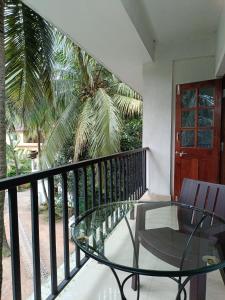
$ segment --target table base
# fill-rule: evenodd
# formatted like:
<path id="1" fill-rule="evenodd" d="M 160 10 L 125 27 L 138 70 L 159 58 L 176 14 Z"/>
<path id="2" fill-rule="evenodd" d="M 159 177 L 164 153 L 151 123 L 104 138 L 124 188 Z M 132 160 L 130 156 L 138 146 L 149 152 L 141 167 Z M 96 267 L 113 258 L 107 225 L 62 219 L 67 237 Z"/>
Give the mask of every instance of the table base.
<path id="1" fill-rule="evenodd" d="M 138 274 L 134 274 L 132 273 L 127 276 L 123 281 L 120 280 L 118 275 L 114 268 L 110 267 L 109 267 L 113 274 L 115 278 L 120 292 L 121 298 L 121 300 L 127 300 L 127 299 L 124 293 L 124 287 L 127 281 L 128 281 L 131 277 L 133 281 L 134 279 L 132 286 L 133 285 L 135 286 L 134 290 L 138 291 L 137 292 L 137 298 L 135 299 L 139 300 L 140 298 L 140 279 Z M 168 277 L 174 281 L 178 284 L 178 292 L 176 297 L 175 300 L 182 300 L 182 292 L 183 294 L 183 300 L 187 300 L 187 295 L 186 286 L 192 279 L 191 285 L 195 285 L 197 280 L 198 282 L 199 280 L 199 276 L 203 276 L 202 278 L 204 281 L 204 275 L 200 275 L 196 276 L 191 276 L 187 277 L 182 283 L 182 278 Z M 198 299 L 194 296 L 193 298 L 193 293 L 198 293 L 196 292 L 191 289 L 190 294 L 190 300 L 195 300 L 195 298 Z M 202 300 L 206 298 L 203 292 L 202 296 Z M 135 285 L 134 284 L 135 280 Z"/>

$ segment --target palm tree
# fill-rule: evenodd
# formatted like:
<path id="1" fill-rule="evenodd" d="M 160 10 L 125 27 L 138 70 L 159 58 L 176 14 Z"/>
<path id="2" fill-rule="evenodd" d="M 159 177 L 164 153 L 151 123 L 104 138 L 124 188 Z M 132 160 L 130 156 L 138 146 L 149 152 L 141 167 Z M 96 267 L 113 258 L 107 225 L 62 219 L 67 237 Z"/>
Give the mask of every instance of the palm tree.
<path id="1" fill-rule="evenodd" d="M 39 119 L 40 113 L 40 107 L 44 107 L 43 104 L 47 105 L 52 99 L 51 76 L 53 52 L 53 28 L 41 17 L 20 1 L 16 0 L 5 0 L 6 4 L 5 13 L 5 42 L 6 64 L 6 88 L 7 104 L 11 112 L 17 113 L 25 125 L 35 121 L 35 119 Z"/>
<path id="2" fill-rule="evenodd" d="M 13 114 L 18 114 L 25 124 L 30 122 L 31 119 L 37 119 L 40 114 L 40 103 L 48 103 L 52 101 L 51 74 L 53 46 L 53 28 L 38 15 L 20 1 L 16 0 L 0 0 L 0 178 L 6 177 L 6 127 L 5 104 L 7 109 Z M 4 203 L 5 195 L 2 191 L 0 194 L 0 296 L 1 294 L 2 272 L 2 255 L 7 246 L 3 238 L 5 234 L 4 227 Z"/>
<path id="3" fill-rule="evenodd" d="M 6 175 L 6 133 L 5 110 L 5 69 L 4 46 L 4 1 L 0 0 L 0 178 L 4 178 Z M 0 194 L 0 300 L 1 298 L 2 276 L 2 259 L 3 251 L 2 253 L 3 247 L 4 219 L 4 203 L 5 195 L 3 191 Z"/>
<path id="4" fill-rule="evenodd" d="M 123 128 L 123 117 L 132 116 L 136 114 L 140 115 L 142 111 L 142 101 L 141 96 L 125 84 L 120 81 L 111 73 L 98 63 L 89 55 L 78 46 L 74 45 L 68 38 L 57 33 L 56 38 L 58 42 L 56 46 L 56 55 L 54 68 L 53 83 L 55 99 L 55 119 L 52 126 L 53 130 L 47 136 L 43 151 L 45 160 L 49 165 L 53 165 L 58 152 L 62 148 L 66 141 L 74 135 L 74 160 L 77 160 L 84 150 L 88 149 L 90 157 L 96 157 L 110 154 L 119 151 L 120 145 L 121 132 Z"/>
<path id="5" fill-rule="evenodd" d="M 16 0 L 6 0 L 5 19 L 5 40 L 6 62 L 6 83 L 7 111 L 11 121 L 17 117 L 25 128 L 29 128 L 29 132 L 34 136 L 37 132 L 37 128 L 43 129 L 44 124 L 49 129 L 50 116 L 46 114 L 50 112 L 49 108 L 53 100 L 51 80 L 53 52 L 53 33 L 55 29 L 41 17 L 20 1 Z"/>

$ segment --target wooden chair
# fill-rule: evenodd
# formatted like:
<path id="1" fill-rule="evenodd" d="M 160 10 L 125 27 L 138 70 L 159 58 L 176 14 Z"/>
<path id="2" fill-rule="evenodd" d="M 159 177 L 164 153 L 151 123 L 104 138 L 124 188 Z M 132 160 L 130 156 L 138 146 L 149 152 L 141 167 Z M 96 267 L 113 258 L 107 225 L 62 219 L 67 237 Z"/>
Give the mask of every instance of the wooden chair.
<path id="1" fill-rule="evenodd" d="M 193 231 L 193 227 L 191 224 L 194 217 L 196 223 L 199 221 L 195 218 L 200 218 L 200 213 L 199 216 L 194 216 L 194 212 L 190 209 L 184 210 L 178 208 L 178 220 L 179 230 L 174 230 L 170 228 L 160 228 L 145 230 L 145 215 L 146 211 L 161 207 L 168 205 L 168 203 L 162 202 L 150 202 L 149 204 L 138 207 L 137 212 L 135 236 L 136 251 L 138 256 L 139 250 L 139 244 L 143 245 L 146 249 L 162 260 L 179 268 L 180 260 L 180 256 L 184 246 L 177 241 L 185 240 L 182 235 Z M 225 185 L 211 183 L 189 179 L 184 179 L 183 182 L 180 197 L 178 201 L 183 204 L 190 205 L 195 207 L 212 213 L 212 219 L 207 221 L 212 224 L 205 224 L 204 228 L 199 228 L 205 236 L 206 240 L 211 239 L 213 243 L 217 243 L 221 258 L 223 259 L 225 255 L 225 236 L 224 232 L 221 232 L 221 228 L 218 228 L 218 232 L 216 232 L 217 227 L 213 216 L 217 216 L 225 220 Z M 205 299 L 206 283 L 206 276 L 204 275 L 194 276 L 191 282 L 190 294 L 190 299 L 195 299 L 200 300 Z M 174 249 L 167 241 L 167 236 L 175 235 L 175 239 L 177 242 L 176 252 L 175 254 Z M 135 291 L 137 287 L 137 277 L 134 276 L 132 280 L 132 287 Z M 214 223 L 213 229 L 215 229 L 215 232 L 208 232 L 204 229 L 209 227 Z M 221 269 L 221 273 L 224 284 L 225 284 L 225 269 Z M 192 251 L 195 251 L 195 242 L 192 243 Z M 163 242 L 166 247 L 161 247 Z M 186 262 L 191 264 L 195 262 Z"/>

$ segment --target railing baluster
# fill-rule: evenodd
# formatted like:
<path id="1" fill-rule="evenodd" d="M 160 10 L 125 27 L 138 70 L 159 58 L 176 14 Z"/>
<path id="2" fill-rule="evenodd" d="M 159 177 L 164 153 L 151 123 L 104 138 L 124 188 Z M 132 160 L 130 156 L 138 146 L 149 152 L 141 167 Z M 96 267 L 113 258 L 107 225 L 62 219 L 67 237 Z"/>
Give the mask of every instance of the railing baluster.
<path id="1" fill-rule="evenodd" d="M 134 182 L 134 200 L 138 200 L 138 170 L 137 159 L 137 155 L 138 154 L 134 153 L 133 158 L 134 161 L 133 164 Z"/>
<path id="2" fill-rule="evenodd" d="M 126 199 L 126 192 L 125 188 L 126 184 L 125 173 L 125 157 L 123 157 L 122 160 L 122 171 L 123 185 L 123 198 L 122 196 L 124 202 Z"/>
<path id="3" fill-rule="evenodd" d="M 134 195 L 135 189 L 135 178 L 134 174 L 135 176 L 134 171 L 134 156 L 132 153 L 131 158 L 131 181 L 132 195 L 131 199 L 133 200 L 135 199 Z"/>
<path id="4" fill-rule="evenodd" d="M 20 260 L 19 239 L 19 235 L 18 214 L 17 192 L 16 187 L 15 187 L 8 189 L 9 201 L 9 208 L 10 230 L 11 252 L 11 257 L 12 277 L 13 299 L 16 300 L 21 300 L 21 281 L 20 264 Z"/>
<path id="5" fill-rule="evenodd" d="M 113 202 L 113 163 L 111 158 L 110 161 L 110 202 Z"/>
<path id="6" fill-rule="evenodd" d="M 133 193 L 134 197 L 133 195 L 134 200 L 137 200 L 137 183 L 136 168 L 137 170 L 136 163 L 136 154 L 133 154 L 133 175 L 134 185 L 134 189 Z"/>
<path id="7" fill-rule="evenodd" d="M 51 289 L 52 295 L 56 295 L 57 293 L 57 270 L 56 249 L 56 242 L 55 221 L 55 210 L 54 189 L 54 180 L 53 176 L 49 176 L 48 179 L 48 205 L 49 225 L 49 229 L 50 249 L 50 258 L 51 278 Z"/>
<path id="8" fill-rule="evenodd" d="M 133 187 L 134 189 L 133 184 L 133 162 L 132 155 L 130 155 L 130 199 L 133 200 Z"/>
<path id="9" fill-rule="evenodd" d="M 135 181 L 134 166 L 134 156 L 135 155 L 131 154 L 131 200 L 135 200 L 134 191 L 135 193 Z M 130 219 L 134 219 L 134 208 L 132 208 L 130 212 Z"/>
<path id="10" fill-rule="evenodd" d="M 129 201 L 131 198 L 131 158 L 129 154 L 128 159 L 128 191 Z"/>
<path id="11" fill-rule="evenodd" d="M 103 204 L 102 203 L 102 166 L 101 162 L 102 161 L 98 162 L 98 191 L 99 201 L 99 205 Z"/>
<path id="12" fill-rule="evenodd" d="M 62 195 L 63 215 L 63 232 L 64 252 L 64 271 L 65 279 L 69 279 L 70 275 L 70 271 L 69 254 L 69 237 L 68 218 L 68 198 L 67 179 L 67 175 L 68 174 L 64 173 L 62 175 Z"/>
<path id="13" fill-rule="evenodd" d="M 96 198 L 95 183 L 95 166 L 93 163 L 91 166 L 91 182 L 92 198 L 92 207 L 95 207 L 96 205 Z"/>
<path id="14" fill-rule="evenodd" d="M 83 190 L 84 204 L 84 208 L 86 212 L 88 209 L 88 201 L 87 186 L 87 171 L 85 166 L 83 169 Z"/>
<path id="15" fill-rule="evenodd" d="M 118 181 L 117 172 L 118 174 L 117 169 L 117 159 L 114 159 L 114 169 L 115 175 L 114 173 L 115 178 L 114 176 L 115 184 L 115 201 L 118 201 Z"/>
<path id="16" fill-rule="evenodd" d="M 126 184 L 125 188 L 126 194 L 126 200 L 130 199 L 129 198 L 129 186 L 128 171 L 128 156 L 126 156 L 125 163 L 125 172 Z"/>
<path id="17" fill-rule="evenodd" d="M 136 158 L 136 154 L 133 155 L 134 165 L 134 198 L 135 200 L 139 199 L 137 197 L 137 167 Z"/>
<path id="18" fill-rule="evenodd" d="M 105 205 L 108 201 L 108 172 L 107 161 L 104 161 L 104 181 L 105 195 L 104 193 L 105 197 Z"/>
<path id="19" fill-rule="evenodd" d="M 140 199 L 141 195 L 141 153 L 138 153 L 138 158 L 139 164 L 138 162 L 139 168 L 137 169 L 139 169 L 138 184 L 139 186 L 138 191 L 139 195 L 138 196 Z"/>
<path id="20" fill-rule="evenodd" d="M 146 150 L 144 150 L 144 158 L 143 167 L 143 171 L 144 175 L 143 173 L 144 179 L 144 184 L 143 182 L 144 186 L 144 192 L 146 192 Z"/>
<path id="21" fill-rule="evenodd" d="M 114 177 L 115 183 L 115 200 L 117 203 L 118 199 L 118 169 L 117 158 L 115 158 L 114 161 L 114 168 L 115 172 L 114 176 L 116 177 Z M 116 209 L 115 214 L 115 221 L 117 224 L 118 220 L 118 216 L 119 217 L 118 213 L 118 209 Z"/>
<path id="22" fill-rule="evenodd" d="M 119 157 L 117 161 L 118 163 L 118 183 L 119 197 L 119 201 L 123 200 L 122 199 L 121 194 L 121 162 Z"/>
<path id="23" fill-rule="evenodd" d="M 137 196 L 139 200 L 140 197 L 140 164 L 139 153 L 137 153 L 136 157 L 137 155 Z"/>
<path id="24" fill-rule="evenodd" d="M 75 169 L 73 172 L 73 180 L 74 184 L 73 189 L 73 196 L 74 208 L 75 224 L 80 213 L 79 200 L 79 186 L 78 173 L 78 169 Z M 76 267 L 79 268 L 80 266 L 80 249 L 75 244 L 75 249 Z"/>
<path id="25" fill-rule="evenodd" d="M 106 159 L 104 162 L 104 191 L 105 189 L 104 194 L 104 199 L 105 205 L 108 201 L 108 164 Z M 109 225 L 107 215 L 105 212 L 105 221 L 106 231 L 108 234 L 109 230 Z"/>
<path id="26" fill-rule="evenodd" d="M 33 181 L 32 183 L 31 181 L 31 215 L 32 235 L 32 241 L 33 261 L 33 281 L 34 295 L 34 299 L 41 300 L 41 284 L 40 263 L 40 253 L 39 232 L 39 213 L 38 196 L 38 192 L 37 181 Z"/>
<path id="27" fill-rule="evenodd" d="M 139 152 L 141 153 L 141 197 L 143 194 L 143 151 Z"/>

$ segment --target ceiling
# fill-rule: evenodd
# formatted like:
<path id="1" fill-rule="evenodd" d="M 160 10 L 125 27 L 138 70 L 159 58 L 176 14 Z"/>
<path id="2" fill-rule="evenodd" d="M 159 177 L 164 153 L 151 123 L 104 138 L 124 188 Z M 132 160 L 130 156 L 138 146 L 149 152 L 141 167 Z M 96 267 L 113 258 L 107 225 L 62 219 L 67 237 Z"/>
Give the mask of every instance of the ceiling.
<path id="1" fill-rule="evenodd" d="M 147 15 L 151 29 L 154 33 L 154 36 L 157 42 L 162 43 L 167 43 L 172 42 L 175 40 L 196 39 L 207 36 L 216 32 L 217 30 L 221 11 L 224 4 L 224 0 L 139 0 L 142 2 L 143 12 Z"/>
<path id="2" fill-rule="evenodd" d="M 55 0 L 22 0 L 28 5 L 63 32 L 67 34 L 75 43 L 79 45 L 116 75 L 123 81 L 127 83 L 135 89 L 140 92 L 142 88 L 142 65 L 147 61 L 152 60 L 136 29 L 122 5 L 121 1 L 107 0 Z"/>
<path id="3" fill-rule="evenodd" d="M 162 59 L 178 59 L 203 56 L 215 55 L 219 56 L 218 63 L 219 66 L 223 60 L 225 66 L 225 41 L 224 37 L 225 19 L 225 0 L 110 0 L 37 0 L 22 0 L 28 5 L 65 33 L 72 39 L 122 80 L 141 93 L 143 90 L 142 68 L 144 64 Z M 194 41 L 192 44 L 188 41 Z M 219 34 L 214 34 L 218 31 Z"/>

